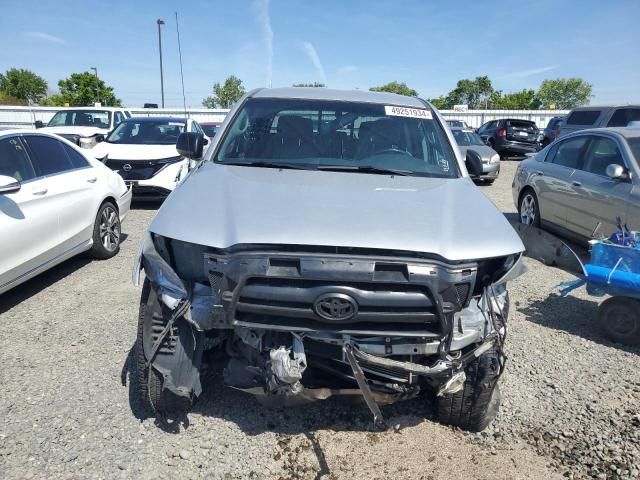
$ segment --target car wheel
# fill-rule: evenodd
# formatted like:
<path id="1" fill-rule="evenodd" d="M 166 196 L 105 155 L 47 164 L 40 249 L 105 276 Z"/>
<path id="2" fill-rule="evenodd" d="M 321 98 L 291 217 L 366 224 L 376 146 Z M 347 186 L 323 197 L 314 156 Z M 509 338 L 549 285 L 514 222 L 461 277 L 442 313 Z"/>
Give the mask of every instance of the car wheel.
<path id="1" fill-rule="evenodd" d="M 148 359 L 145 353 L 145 343 L 149 351 L 153 342 L 153 333 L 158 332 L 164 328 L 163 323 L 162 309 L 156 293 L 152 288 L 149 280 L 145 279 L 141 295 L 136 342 L 134 348 L 134 355 L 135 389 L 143 411 L 149 415 L 156 413 L 163 415 L 178 415 L 186 413 L 191 407 L 191 402 L 187 399 L 176 396 L 167 390 L 163 390 L 163 376 L 151 366 L 147 366 Z M 177 336 L 177 329 L 175 325 L 173 334 Z"/>
<path id="2" fill-rule="evenodd" d="M 518 209 L 519 219 L 522 224 L 528 225 L 532 225 L 536 227 L 540 227 L 540 211 L 537 197 L 533 190 L 528 187 L 521 196 Z"/>
<path id="3" fill-rule="evenodd" d="M 98 211 L 94 225 L 93 234 L 93 239 L 92 256 L 97 259 L 107 259 L 112 257 L 119 253 L 121 236 L 121 225 L 117 207 L 112 203 L 107 201 L 103 203 Z"/>
<path id="4" fill-rule="evenodd" d="M 640 301 L 632 298 L 624 297 L 612 297 L 603 302 L 599 309 L 598 316 L 598 322 L 605 335 L 615 341 L 629 345 L 640 345 Z"/>
<path id="5" fill-rule="evenodd" d="M 458 427 L 465 430 L 477 432 L 484 430 L 497 415 L 501 401 L 501 396 L 498 381 L 500 369 L 500 363 L 499 354 L 495 351 L 489 351 L 474 361 L 465 369 L 466 377 L 462 390 L 453 394 L 438 396 L 436 400 L 437 416 L 441 423 Z"/>

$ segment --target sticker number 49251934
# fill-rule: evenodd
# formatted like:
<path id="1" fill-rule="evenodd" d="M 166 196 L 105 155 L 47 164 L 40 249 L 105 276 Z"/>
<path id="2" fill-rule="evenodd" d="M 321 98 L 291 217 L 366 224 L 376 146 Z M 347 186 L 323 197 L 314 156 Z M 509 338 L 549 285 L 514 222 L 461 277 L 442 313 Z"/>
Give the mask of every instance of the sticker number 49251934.
<path id="1" fill-rule="evenodd" d="M 427 119 L 431 120 L 432 116 L 431 111 L 424 109 L 420 109 L 404 107 L 394 106 L 385 106 L 385 115 L 406 117 L 423 119 Z"/>

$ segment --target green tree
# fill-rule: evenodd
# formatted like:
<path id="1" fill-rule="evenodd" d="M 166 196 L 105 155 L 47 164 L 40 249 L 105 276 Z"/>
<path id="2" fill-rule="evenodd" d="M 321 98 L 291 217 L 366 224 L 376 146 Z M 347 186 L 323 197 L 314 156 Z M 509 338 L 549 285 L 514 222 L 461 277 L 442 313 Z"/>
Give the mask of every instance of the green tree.
<path id="1" fill-rule="evenodd" d="M 318 82 L 315 82 L 311 83 L 301 83 L 291 85 L 294 87 L 307 87 L 322 88 L 326 88 L 326 84 Z"/>
<path id="2" fill-rule="evenodd" d="M 489 98 L 487 102 L 488 108 L 494 109 L 517 110 L 527 110 L 538 109 L 540 105 L 540 102 L 535 91 L 531 89 L 523 89 L 523 90 L 516 92 L 504 94 L 500 91 L 494 91 Z"/>
<path id="3" fill-rule="evenodd" d="M 410 87 L 409 88 L 405 82 L 400 83 L 396 81 L 392 81 L 384 85 L 376 87 L 372 87 L 368 90 L 375 92 L 386 92 L 395 93 L 401 95 L 416 97 L 418 96 L 418 92 Z"/>
<path id="4" fill-rule="evenodd" d="M 444 96 L 440 96 L 436 98 L 428 99 L 428 100 L 435 108 L 440 109 L 446 109 L 450 108 L 448 105 L 448 101 L 446 97 Z"/>
<path id="5" fill-rule="evenodd" d="M 121 106 L 121 101 L 115 95 L 112 87 L 107 86 L 104 81 L 96 77 L 93 73 L 87 72 L 73 73 L 66 79 L 60 80 L 58 84 L 60 92 L 48 98 L 44 103 L 45 105 L 62 106 L 66 105 L 73 106 L 87 106 L 99 102 L 104 106 Z"/>
<path id="6" fill-rule="evenodd" d="M 592 86 L 584 80 L 579 78 L 559 78 L 555 79 L 544 80 L 541 85 L 537 94 L 543 108 L 569 109 L 588 104 L 592 95 Z"/>
<path id="7" fill-rule="evenodd" d="M 463 79 L 458 81 L 455 89 L 449 92 L 446 98 L 446 108 L 453 108 L 454 105 L 460 104 L 464 104 L 468 105 L 470 109 L 478 109 L 488 107 L 489 100 L 494 91 L 491 81 L 487 76 L 479 76 L 474 79 Z"/>
<path id="8" fill-rule="evenodd" d="M 204 98 L 202 102 L 203 106 L 207 108 L 229 108 L 243 96 L 247 92 L 242 84 L 242 80 L 232 74 L 225 80 L 224 85 L 220 85 L 217 81 L 213 86 L 213 91 L 214 95 Z"/>
<path id="9" fill-rule="evenodd" d="M 0 91 L 0 105 L 13 106 L 25 106 L 27 105 L 27 101 L 10 95 L 8 95 Z"/>
<path id="10" fill-rule="evenodd" d="M 6 97 L 11 97 L 27 102 L 37 103 L 46 96 L 48 87 L 47 83 L 43 78 L 28 70 L 22 69 L 11 68 L 4 74 L 0 74 L 0 90 Z"/>

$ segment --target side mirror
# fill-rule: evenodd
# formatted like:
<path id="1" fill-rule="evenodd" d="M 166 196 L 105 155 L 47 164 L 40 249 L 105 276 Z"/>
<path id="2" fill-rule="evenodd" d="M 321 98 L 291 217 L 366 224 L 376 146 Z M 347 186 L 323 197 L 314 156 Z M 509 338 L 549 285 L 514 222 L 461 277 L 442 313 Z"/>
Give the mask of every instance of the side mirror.
<path id="1" fill-rule="evenodd" d="M 482 162 L 479 156 L 472 151 L 468 151 L 465 162 L 466 167 L 469 173 L 473 177 L 480 177 L 482 174 Z"/>
<path id="2" fill-rule="evenodd" d="M 202 134 L 194 132 L 186 132 L 179 135 L 176 145 L 176 149 L 180 155 L 192 159 L 198 159 L 202 157 L 204 143 Z"/>
<path id="3" fill-rule="evenodd" d="M 16 178 L 4 175 L 0 175 L 0 194 L 8 194 L 18 192 L 21 188 L 21 183 Z"/>
<path id="4" fill-rule="evenodd" d="M 35 123 L 35 128 L 38 129 L 42 128 L 44 127 L 44 123 L 40 120 L 36 120 Z"/>
<path id="5" fill-rule="evenodd" d="M 605 173 L 608 177 L 614 180 L 622 180 L 628 178 L 627 170 L 622 165 L 616 164 L 611 164 L 606 167 Z"/>
<path id="6" fill-rule="evenodd" d="M 207 146 L 210 142 L 209 138 L 205 136 L 204 138 L 203 136 L 203 145 Z"/>
<path id="7" fill-rule="evenodd" d="M 95 136 L 95 139 L 96 143 L 99 143 L 104 141 L 105 137 L 103 134 L 99 134 Z"/>

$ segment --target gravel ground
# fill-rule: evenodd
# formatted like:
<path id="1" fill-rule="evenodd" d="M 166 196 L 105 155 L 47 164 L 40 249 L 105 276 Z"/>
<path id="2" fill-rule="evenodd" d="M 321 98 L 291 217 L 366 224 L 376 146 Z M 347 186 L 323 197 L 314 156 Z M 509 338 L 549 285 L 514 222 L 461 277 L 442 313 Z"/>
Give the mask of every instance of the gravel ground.
<path id="1" fill-rule="evenodd" d="M 144 419 L 130 399 L 127 360 L 135 335 L 139 291 L 130 284 L 130 269 L 142 232 L 156 211 L 138 207 L 123 225 L 128 235 L 117 258 L 96 263 L 78 257 L 0 297 L 0 324 L 4 332 L 0 339 L 0 478 L 273 478 L 277 479 L 400 478 L 422 479 L 475 478 L 636 478 L 640 477 L 640 351 L 604 340 L 593 324 L 598 303 L 581 289 L 562 299 L 555 295 L 557 284 L 571 275 L 528 258 L 529 273 L 511 284 L 512 312 L 507 352 L 510 359 L 502 382 L 503 406 L 497 420 L 482 434 L 470 434 L 434 424 L 431 404 L 417 399 L 382 409 L 393 428 L 385 432 L 372 432 L 367 409 L 332 400 L 304 408 L 267 410 L 250 397 L 213 383 L 188 418 L 188 424 L 168 425 L 150 418 Z M 508 216 L 514 212 L 509 185 L 517 163 L 504 161 L 502 175 L 494 185 L 480 187 Z"/>

